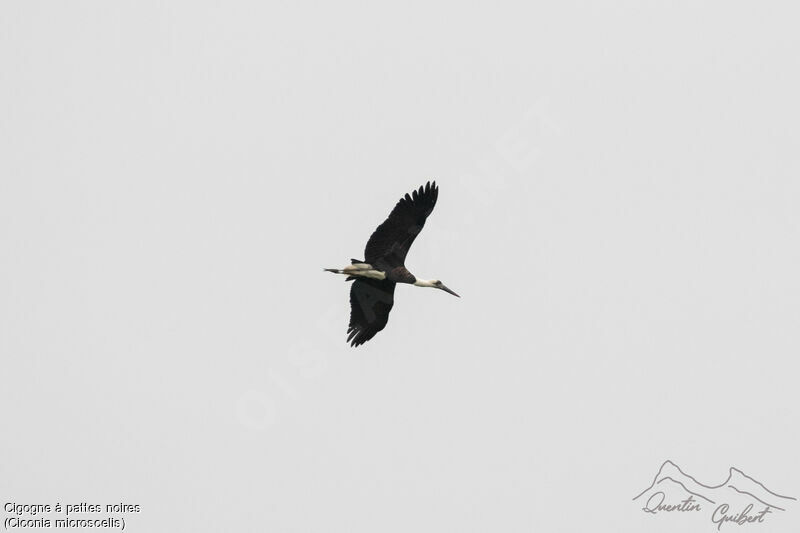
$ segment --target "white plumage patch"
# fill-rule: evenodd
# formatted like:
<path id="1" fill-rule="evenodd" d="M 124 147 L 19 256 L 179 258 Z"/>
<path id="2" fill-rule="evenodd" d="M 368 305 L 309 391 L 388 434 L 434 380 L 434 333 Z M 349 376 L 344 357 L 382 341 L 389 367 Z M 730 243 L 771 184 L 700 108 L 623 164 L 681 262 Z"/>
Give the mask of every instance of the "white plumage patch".
<path id="1" fill-rule="evenodd" d="M 373 269 L 372 265 L 364 263 L 357 263 L 349 265 L 342 269 L 342 273 L 352 276 L 359 277 L 363 277 L 381 280 L 385 279 L 386 276 L 384 272 Z"/>

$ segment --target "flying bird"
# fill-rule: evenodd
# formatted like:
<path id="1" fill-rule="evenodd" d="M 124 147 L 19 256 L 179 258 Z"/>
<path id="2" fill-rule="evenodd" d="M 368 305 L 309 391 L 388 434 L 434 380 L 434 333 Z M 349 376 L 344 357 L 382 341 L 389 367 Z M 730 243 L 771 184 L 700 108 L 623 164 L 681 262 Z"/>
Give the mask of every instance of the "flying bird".
<path id="1" fill-rule="evenodd" d="M 436 288 L 458 297 L 456 293 L 447 287 L 439 280 L 426 280 L 418 278 L 406 269 L 404 264 L 407 253 L 435 206 L 438 195 L 438 189 L 435 182 L 430 182 L 400 199 L 385 221 L 377 227 L 366 244 L 363 261 L 351 258 L 351 264 L 341 269 L 323 269 L 328 272 L 347 275 L 346 281 L 353 281 L 350 292 L 351 312 L 347 340 L 353 347 L 361 345 L 372 338 L 386 326 L 389 314 L 394 304 L 394 291 L 397 283 L 411 284 L 420 287 Z"/>

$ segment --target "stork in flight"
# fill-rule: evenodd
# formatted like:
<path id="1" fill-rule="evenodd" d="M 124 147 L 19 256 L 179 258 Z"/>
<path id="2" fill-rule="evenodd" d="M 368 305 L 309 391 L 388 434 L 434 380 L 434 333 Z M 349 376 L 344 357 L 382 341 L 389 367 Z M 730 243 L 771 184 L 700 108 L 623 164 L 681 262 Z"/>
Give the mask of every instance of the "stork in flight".
<path id="1" fill-rule="evenodd" d="M 351 313 L 347 340 L 354 348 L 369 340 L 386 326 L 394 302 L 393 295 L 397 282 L 439 289 L 455 296 L 460 296 L 437 280 L 424 280 L 416 277 L 405 268 L 404 263 L 407 254 L 416 237 L 420 232 L 437 201 L 438 189 L 435 182 L 430 182 L 400 199 L 388 217 L 374 232 L 367 243 L 364 254 L 365 261 L 351 259 L 351 264 L 341 269 L 323 269 L 329 272 L 347 275 L 346 281 L 353 281 L 350 292 Z"/>

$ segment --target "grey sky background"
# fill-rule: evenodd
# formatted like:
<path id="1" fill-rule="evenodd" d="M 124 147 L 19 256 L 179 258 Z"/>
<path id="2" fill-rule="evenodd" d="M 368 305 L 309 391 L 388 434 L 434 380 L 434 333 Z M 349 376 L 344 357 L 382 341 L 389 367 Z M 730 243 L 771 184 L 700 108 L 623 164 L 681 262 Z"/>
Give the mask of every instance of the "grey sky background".
<path id="1" fill-rule="evenodd" d="M 734 465 L 775 491 L 800 497 L 797 361 L 800 345 L 800 180 L 800 63 L 797 10 L 793 3 L 697 2 L 571 2 L 493 5 L 258 2 L 80 2 L 5 2 L 0 9 L 0 318 L 2 437 L 0 441 L 0 499 L 24 503 L 82 502 L 142 504 L 125 529 L 135 532 L 214 531 L 358 532 L 459 531 L 711 531 L 714 525 L 690 516 L 648 516 L 632 501 L 668 458 L 705 483 L 721 483 Z M 400 196 L 430 179 L 440 183 L 439 203 L 406 261 L 412 273 L 442 280 L 463 297 L 401 285 L 387 329 L 357 350 L 345 344 L 349 285 L 322 270 L 362 257 L 365 242 Z M 795 507 L 752 531 L 797 531 L 800 505 Z"/>

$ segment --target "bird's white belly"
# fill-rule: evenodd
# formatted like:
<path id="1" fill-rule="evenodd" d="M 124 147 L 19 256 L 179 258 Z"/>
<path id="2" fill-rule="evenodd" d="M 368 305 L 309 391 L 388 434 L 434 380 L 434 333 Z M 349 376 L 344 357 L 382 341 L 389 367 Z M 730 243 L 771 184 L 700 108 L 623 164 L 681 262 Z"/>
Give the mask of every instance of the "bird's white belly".
<path id="1" fill-rule="evenodd" d="M 381 280 L 385 279 L 386 276 L 384 272 L 379 271 L 375 270 L 364 270 L 366 271 L 361 271 L 360 275 L 370 278 Z"/>
<path id="2" fill-rule="evenodd" d="M 381 280 L 385 279 L 386 276 L 384 272 L 373 269 L 372 265 L 364 263 L 357 263 L 346 266 L 343 270 L 343 273 L 353 276 L 360 277 L 364 277 Z"/>

